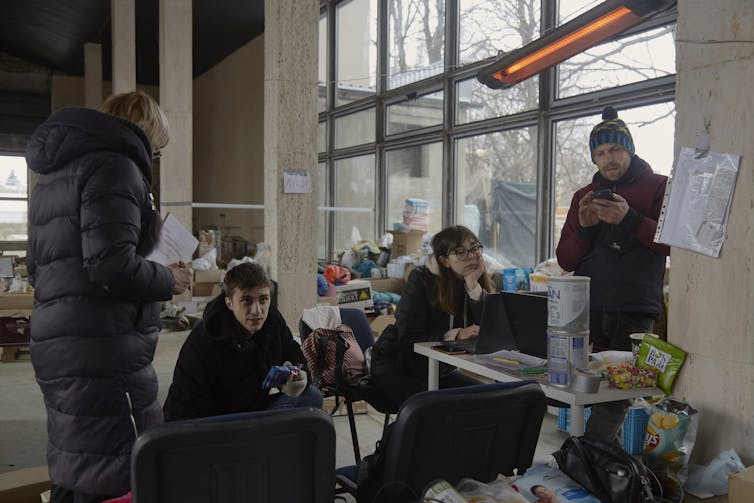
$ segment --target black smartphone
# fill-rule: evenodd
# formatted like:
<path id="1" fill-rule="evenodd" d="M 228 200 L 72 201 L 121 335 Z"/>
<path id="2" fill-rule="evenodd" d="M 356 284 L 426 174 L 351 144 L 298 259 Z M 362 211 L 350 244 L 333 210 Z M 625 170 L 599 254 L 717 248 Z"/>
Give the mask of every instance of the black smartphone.
<path id="1" fill-rule="evenodd" d="M 613 189 L 608 188 L 606 189 L 601 189 L 593 191 L 592 194 L 593 199 L 602 199 L 614 201 L 615 199 L 613 195 L 614 193 Z"/>
<path id="2" fill-rule="evenodd" d="M 432 349 L 451 355 L 460 355 L 465 354 L 468 352 L 461 348 L 457 347 L 442 345 L 432 346 Z"/>

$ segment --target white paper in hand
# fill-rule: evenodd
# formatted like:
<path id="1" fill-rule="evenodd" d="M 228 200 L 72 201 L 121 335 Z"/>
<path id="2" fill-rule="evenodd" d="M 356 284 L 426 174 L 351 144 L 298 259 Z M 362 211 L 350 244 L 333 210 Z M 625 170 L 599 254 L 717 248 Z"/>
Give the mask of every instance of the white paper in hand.
<path id="1" fill-rule="evenodd" d="M 151 254 L 145 258 L 149 260 L 165 265 L 167 265 L 181 261 L 190 262 L 193 254 L 198 244 L 198 240 L 169 212 L 163 222 L 161 231 L 159 244 Z"/>

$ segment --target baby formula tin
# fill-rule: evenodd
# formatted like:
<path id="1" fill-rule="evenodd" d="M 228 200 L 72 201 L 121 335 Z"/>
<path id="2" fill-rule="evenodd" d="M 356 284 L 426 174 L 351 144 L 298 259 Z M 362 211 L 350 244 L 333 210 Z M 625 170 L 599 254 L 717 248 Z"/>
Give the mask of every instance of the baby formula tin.
<path id="1" fill-rule="evenodd" d="M 589 332 L 571 333 L 548 330 L 548 382 L 553 385 L 563 387 L 571 387 L 575 369 L 586 369 L 588 362 Z"/>
<path id="2" fill-rule="evenodd" d="M 548 326 L 558 331 L 575 333 L 589 331 L 589 290 L 590 278 L 583 276 L 564 276 L 548 278 Z"/>

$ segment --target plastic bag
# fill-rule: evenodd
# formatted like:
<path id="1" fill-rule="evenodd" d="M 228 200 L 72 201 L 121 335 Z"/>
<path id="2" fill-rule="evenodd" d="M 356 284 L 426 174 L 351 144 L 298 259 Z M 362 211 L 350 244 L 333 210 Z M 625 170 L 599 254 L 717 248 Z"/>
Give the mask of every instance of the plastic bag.
<path id="1" fill-rule="evenodd" d="M 723 495 L 728 493 L 728 478 L 729 474 L 736 473 L 744 469 L 744 465 L 735 450 L 731 449 L 721 453 L 706 465 L 698 467 L 690 474 L 686 483 L 685 488 L 687 492 L 701 499 L 711 497 L 717 495 Z"/>
<path id="2" fill-rule="evenodd" d="M 327 281 L 335 285 L 341 285 L 346 284 L 350 281 L 351 277 L 350 271 L 346 268 L 341 266 L 333 265 L 326 265 L 324 276 Z"/>
<path id="3" fill-rule="evenodd" d="M 671 344 L 654 337 L 644 337 L 640 346 L 639 355 L 637 362 L 637 367 L 655 369 L 657 372 L 657 386 L 670 396 L 674 381 L 684 362 L 686 357 L 686 352 Z"/>
<path id="4" fill-rule="evenodd" d="M 694 446 L 698 423 L 698 412 L 684 401 L 671 397 L 661 399 L 656 405 L 651 406 L 642 401 L 636 401 L 644 406 L 650 416 L 644 443 L 644 452 L 645 462 L 658 479 L 663 491 L 663 495 L 667 500 L 679 502 L 683 500 L 684 493 L 683 488 L 688 472 L 688 461 Z"/>

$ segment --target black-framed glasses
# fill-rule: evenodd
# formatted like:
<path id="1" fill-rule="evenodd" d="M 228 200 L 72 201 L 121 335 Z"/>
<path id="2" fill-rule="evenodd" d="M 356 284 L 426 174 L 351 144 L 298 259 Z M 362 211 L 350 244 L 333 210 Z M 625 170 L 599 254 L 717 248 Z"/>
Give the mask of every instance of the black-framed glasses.
<path id="1" fill-rule="evenodd" d="M 453 251 L 448 253 L 448 255 L 456 255 L 457 258 L 462 261 L 467 261 L 470 255 L 480 256 L 484 248 L 481 244 L 475 244 L 469 248 L 465 248 L 461 247 Z"/>
<path id="2" fill-rule="evenodd" d="M 152 152 L 152 159 L 157 159 L 161 158 L 161 151 L 159 150 Z"/>

